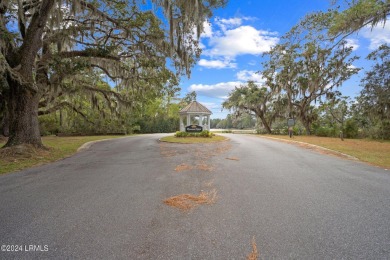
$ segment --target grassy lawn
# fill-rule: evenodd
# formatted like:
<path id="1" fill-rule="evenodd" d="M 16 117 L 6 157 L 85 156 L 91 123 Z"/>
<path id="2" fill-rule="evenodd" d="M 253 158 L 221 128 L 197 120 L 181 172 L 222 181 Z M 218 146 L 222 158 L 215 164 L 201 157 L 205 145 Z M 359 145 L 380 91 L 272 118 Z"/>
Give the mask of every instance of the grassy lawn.
<path id="1" fill-rule="evenodd" d="M 66 137 L 59 137 L 53 136 L 43 137 L 42 140 L 45 146 L 49 148 L 47 151 L 43 150 L 39 150 L 31 151 L 27 154 L 19 155 L 9 155 L 1 156 L 0 161 L 0 174 L 11 172 L 24 169 L 30 167 L 40 165 L 58 160 L 69 156 L 75 153 L 80 146 L 87 142 L 92 141 L 122 137 L 125 137 L 122 135 L 120 136 L 88 136 Z M 5 144 L 4 140 L 0 142 L 0 148 Z"/>
<path id="2" fill-rule="evenodd" d="M 366 162 L 370 164 L 383 167 L 389 169 L 390 167 L 390 141 L 378 141 L 363 139 L 346 139 L 342 141 L 338 138 L 317 137 L 313 136 L 295 136 L 291 139 L 287 136 L 271 135 L 264 135 L 264 137 L 271 137 L 286 140 L 290 140 L 296 141 L 303 142 L 316 145 L 340 152 L 346 154 L 353 156 L 357 158 L 362 161 Z"/>
<path id="3" fill-rule="evenodd" d="M 210 137 L 212 138 L 194 137 L 180 137 L 170 136 L 159 139 L 164 142 L 177 143 L 189 144 L 196 143 L 207 143 L 218 142 L 227 140 L 228 139 L 222 136 L 214 135 L 216 136 Z"/>

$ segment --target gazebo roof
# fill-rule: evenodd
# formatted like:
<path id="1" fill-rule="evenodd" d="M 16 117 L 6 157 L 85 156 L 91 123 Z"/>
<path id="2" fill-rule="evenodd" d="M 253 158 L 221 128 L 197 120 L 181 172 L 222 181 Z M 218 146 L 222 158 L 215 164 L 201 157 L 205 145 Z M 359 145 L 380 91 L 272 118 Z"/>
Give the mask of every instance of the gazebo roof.
<path id="1" fill-rule="evenodd" d="M 207 114 L 209 115 L 213 113 L 203 105 L 196 101 L 192 101 L 191 103 L 186 106 L 186 107 L 179 111 L 180 114 L 196 114 L 194 113 L 203 114 Z"/>

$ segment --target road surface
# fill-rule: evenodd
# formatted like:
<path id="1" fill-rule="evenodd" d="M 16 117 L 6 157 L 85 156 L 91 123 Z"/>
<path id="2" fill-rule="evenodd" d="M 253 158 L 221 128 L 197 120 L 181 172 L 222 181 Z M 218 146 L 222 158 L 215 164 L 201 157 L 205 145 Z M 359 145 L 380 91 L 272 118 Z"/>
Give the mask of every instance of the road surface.
<path id="1" fill-rule="evenodd" d="M 191 145 L 158 143 L 163 134 L 138 136 L 95 143 L 90 149 L 58 162 L 15 173 L 0 176 L 0 243 L 2 247 L 0 259 L 191 259 L 245 259 L 252 250 L 251 241 L 255 239 L 260 259 L 390 259 L 390 174 L 385 170 L 358 162 L 339 158 L 288 144 L 250 135 L 227 135 L 231 141 L 214 144 L 201 144 Z M 202 192 L 217 191 L 217 198 L 214 204 L 201 205 L 187 212 L 162 203 L 169 197 L 182 194 L 198 194 Z"/>

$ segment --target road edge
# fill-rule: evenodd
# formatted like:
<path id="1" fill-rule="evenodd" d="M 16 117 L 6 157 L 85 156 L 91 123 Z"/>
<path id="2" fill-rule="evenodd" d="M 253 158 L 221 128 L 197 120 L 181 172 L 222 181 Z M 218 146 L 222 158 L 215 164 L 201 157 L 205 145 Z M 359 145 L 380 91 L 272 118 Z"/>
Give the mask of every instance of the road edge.
<path id="1" fill-rule="evenodd" d="M 115 138 L 110 138 L 98 140 L 92 141 L 87 142 L 82 145 L 76 150 L 75 154 L 83 151 L 87 150 L 94 144 L 100 142 L 112 140 L 116 140 L 135 136 L 137 135 L 130 135 L 132 136 L 127 136 Z M 73 156 L 74 154 L 70 155 Z"/>
<path id="2" fill-rule="evenodd" d="M 350 160 L 358 161 L 363 162 L 358 158 L 341 152 L 327 148 L 320 146 L 304 142 L 299 141 L 282 139 L 278 138 L 265 136 L 259 135 L 259 137 L 264 138 L 271 139 L 284 142 L 287 143 L 293 143 L 300 144 L 314 148 L 326 151 L 333 153 L 337 156 L 338 155 L 341 157 L 346 158 Z"/>

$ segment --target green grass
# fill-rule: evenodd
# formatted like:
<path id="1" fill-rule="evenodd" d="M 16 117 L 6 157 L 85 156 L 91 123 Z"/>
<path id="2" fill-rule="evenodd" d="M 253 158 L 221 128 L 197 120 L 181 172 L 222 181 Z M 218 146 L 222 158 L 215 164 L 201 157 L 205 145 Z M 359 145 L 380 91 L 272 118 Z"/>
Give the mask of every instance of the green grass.
<path id="1" fill-rule="evenodd" d="M 342 141 L 338 138 L 319 137 L 313 136 L 294 136 L 291 140 L 288 136 L 272 135 L 262 135 L 265 137 L 270 137 L 279 139 L 297 141 L 317 145 L 323 147 L 349 155 L 357 158 L 360 160 L 376 166 L 379 166 L 385 168 L 390 169 L 390 141 L 382 141 L 363 139 L 346 139 Z"/>
<path id="2" fill-rule="evenodd" d="M 42 138 L 43 144 L 50 150 L 37 150 L 32 153 L 26 155 L 16 156 L 3 156 L 0 159 L 0 174 L 12 172 L 35 166 L 44 164 L 68 157 L 75 153 L 80 146 L 87 142 L 105 139 L 110 139 L 114 138 L 123 137 L 123 136 L 92 136 L 62 137 L 50 136 Z M 0 148 L 5 144 L 4 140 L 0 142 Z"/>
<path id="3" fill-rule="evenodd" d="M 169 136 L 159 139 L 164 142 L 177 143 L 189 144 L 198 143 L 208 143 L 219 142 L 227 140 L 228 139 L 222 136 L 214 135 L 216 136 L 210 137 L 212 138 L 194 137 L 181 137 Z"/>

